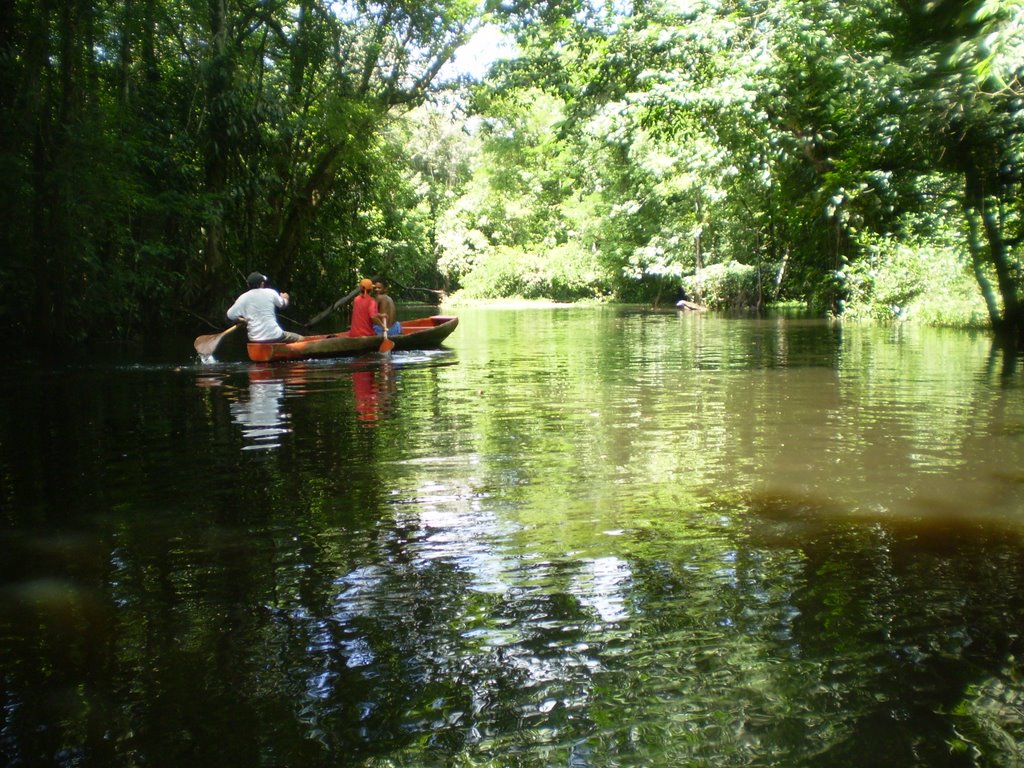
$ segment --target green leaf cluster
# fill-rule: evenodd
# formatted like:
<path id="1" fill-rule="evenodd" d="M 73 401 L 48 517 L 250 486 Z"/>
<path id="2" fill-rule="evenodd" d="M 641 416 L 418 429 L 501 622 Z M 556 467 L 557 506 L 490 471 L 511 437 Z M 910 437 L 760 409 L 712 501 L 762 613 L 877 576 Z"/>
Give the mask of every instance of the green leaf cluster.
<path id="1" fill-rule="evenodd" d="M 473 102 L 482 145 L 472 164 L 472 178 L 445 217 L 438 265 L 452 283 L 481 294 L 500 293 L 516 281 L 490 282 L 494 259 L 542 263 L 567 244 L 595 255 L 594 281 L 620 298 L 657 300 L 670 288 L 716 264 L 735 275 L 739 264 L 759 274 L 758 291 L 743 289 L 723 303 L 799 300 L 840 315 L 852 307 L 877 317 L 895 315 L 889 307 L 944 300 L 952 290 L 972 323 L 980 306 L 994 329 L 1021 338 L 1024 321 L 1020 308 L 1024 137 L 1024 7 L 1019 0 L 930 4 L 816 0 L 693 0 L 687 3 L 649 2 L 598 13 L 546 2 L 530 16 L 507 11 L 506 27 L 517 39 L 522 56 L 494 68 Z M 940 270 L 942 280 L 916 280 Z"/>
<path id="2" fill-rule="evenodd" d="M 718 264 L 731 276 L 752 267 L 758 287 L 720 296 L 723 305 L 800 301 L 826 312 L 907 318 L 906 306 L 934 307 L 954 293 L 958 309 L 912 315 L 962 323 L 979 313 L 1002 338 L 1024 341 L 1024 2 L 1017 0 L 890 2 L 883 0 L 654 0 L 628 5 L 563 2 L 477 4 L 458 0 L 248 2 L 244 0 L 139 0 L 105 3 L 14 0 L 0 19 L 0 104 L 7 129 L 0 137 L 0 166 L 7 184 L 0 198 L 0 275 L 10 287 L 0 308 L 0 325 L 11 335 L 63 338 L 126 336 L 202 319 L 215 325 L 248 272 L 258 268 L 312 313 L 369 273 L 385 273 L 396 283 L 488 296 L 509 294 L 658 302 Z M 496 62 L 482 83 L 440 77 L 459 46 L 484 23 L 499 26 L 515 41 L 519 55 Z"/>
<path id="3" fill-rule="evenodd" d="M 435 278 L 431 214 L 420 209 L 421 191 L 397 122 L 438 89 L 438 73 L 470 31 L 479 11 L 466 0 L 337 3 L 314 0 L 269 3 L 240 0 L 138 0 L 104 3 L 14 0 L 2 16 L 0 98 L 6 130 L 0 138 L 0 166 L 9 182 L 0 205 L 0 245 L 7 255 L 1 275 L 13 286 L 0 309 L 0 325 L 10 334 L 56 339 L 125 336 L 206 320 L 216 326 L 250 270 L 266 272 L 274 285 L 288 290 L 309 313 L 346 291 L 364 272 L 394 270 L 411 280 Z"/>

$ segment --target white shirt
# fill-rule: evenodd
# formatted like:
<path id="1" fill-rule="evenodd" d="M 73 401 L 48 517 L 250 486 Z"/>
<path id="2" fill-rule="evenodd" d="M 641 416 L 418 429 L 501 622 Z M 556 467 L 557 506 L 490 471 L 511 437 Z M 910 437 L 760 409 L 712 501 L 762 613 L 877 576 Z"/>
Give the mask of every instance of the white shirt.
<path id="1" fill-rule="evenodd" d="M 246 321 L 249 341 L 273 341 L 281 338 L 284 332 L 276 320 L 276 309 L 287 307 L 288 301 L 272 288 L 257 288 L 248 291 L 240 296 L 227 312 L 228 320 L 237 321 L 243 317 Z"/>

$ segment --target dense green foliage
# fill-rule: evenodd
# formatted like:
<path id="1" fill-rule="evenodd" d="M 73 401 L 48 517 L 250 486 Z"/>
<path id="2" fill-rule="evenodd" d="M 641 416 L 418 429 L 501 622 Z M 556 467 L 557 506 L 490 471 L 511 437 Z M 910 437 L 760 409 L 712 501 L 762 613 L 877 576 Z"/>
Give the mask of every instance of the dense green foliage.
<path id="1" fill-rule="evenodd" d="M 930 3 L 877 0 L 669 0 L 600 6 L 569 0 L 498 4 L 484 13 L 467 0 L 329 3 L 324 0 L 118 0 L 13 1 L 0 16 L 4 130 L 0 158 L 6 182 L 0 210 L 6 291 L 0 321 L 5 330 L 61 337 L 128 334 L 203 317 L 215 322 L 252 268 L 301 297 L 308 316 L 350 287 L 359 273 L 387 272 L 397 284 L 461 290 L 468 295 L 667 302 L 684 283 L 692 298 L 725 307 L 761 307 L 779 300 L 801 300 L 822 311 L 972 324 L 980 317 L 1006 338 L 1024 339 L 1021 256 L 1024 239 L 1024 2 L 1020 0 L 940 0 Z M 517 42 L 517 57 L 497 62 L 485 80 L 442 100 L 441 66 L 485 19 L 499 25 Z"/>
<path id="2" fill-rule="evenodd" d="M 418 208 L 421 199 L 395 118 L 425 100 L 441 68 L 465 38 L 476 11 L 469 0 L 389 2 L 135 0 L 95 3 L 84 0 L 14 1 L 1 18 L 5 133 L 0 151 L 6 184 L 2 215 L 6 300 L 0 324 L 48 335 L 124 334 L 177 321 L 189 311 L 218 319 L 250 270 L 259 269 L 308 300 L 335 298 L 353 285 L 359 271 L 430 272 L 429 221 Z"/>
<path id="3" fill-rule="evenodd" d="M 824 310 L 888 317 L 914 315 L 934 321 L 972 323 L 979 317 L 1018 339 L 1024 327 L 1020 306 L 1022 215 L 1024 7 L 1020 2 L 929 3 L 718 0 L 636 3 L 627 14 L 593 15 L 570 3 L 550 3 L 533 20 L 511 19 L 524 55 L 497 70 L 476 95 L 485 142 L 450 239 L 460 255 L 442 266 L 474 292 L 480 289 L 473 266 L 491 273 L 494 253 L 519 252 L 520 271 L 567 244 L 592 258 L 593 292 L 654 301 L 682 283 L 697 298 L 718 306 L 760 306 L 781 299 L 798 299 Z"/>

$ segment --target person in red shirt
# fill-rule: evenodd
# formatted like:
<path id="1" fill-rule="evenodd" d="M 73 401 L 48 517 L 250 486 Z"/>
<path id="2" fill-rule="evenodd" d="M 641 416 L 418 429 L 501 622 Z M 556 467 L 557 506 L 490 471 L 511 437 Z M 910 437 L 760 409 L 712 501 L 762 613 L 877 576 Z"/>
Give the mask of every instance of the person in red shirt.
<path id="1" fill-rule="evenodd" d="M 374 332 L 373 324 L 376 323 L 386 328 L 387 318 L 379 314 L 378 304 L 373 296 L 374 285 L 371 279 L 362 279 L 359 284 L 361 293 L 354 299 L 351 325 L 347 335 L 351 337 L 378 335 Z"/>

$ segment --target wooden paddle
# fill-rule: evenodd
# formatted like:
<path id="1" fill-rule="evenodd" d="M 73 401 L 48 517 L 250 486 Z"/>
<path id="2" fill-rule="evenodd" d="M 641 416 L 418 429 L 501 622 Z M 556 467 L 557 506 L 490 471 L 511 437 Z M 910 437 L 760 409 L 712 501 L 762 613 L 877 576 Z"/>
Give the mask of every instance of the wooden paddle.
<path id="1" fill-rule="evenodd" d="M 197 337 L 194 343 L 194 347 L 197 353 L 202 357 L 209 357 L 213 355 L 223 339 L 237 328 L 242 327 L 245 323 L 238 323 L 225 330 L 216 334 L 204 335 Z"/>
<path id="2" fill-rule="evenodd" d="M 395 342 L 388 338 L 388 332 L 387 327 L 383 327 L 383 340 L 378 350 L 382 353 L 387 353 L 391 351 L 395 346 Z"/>

